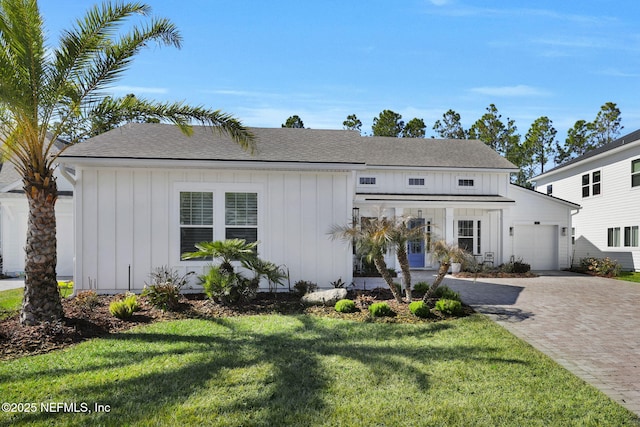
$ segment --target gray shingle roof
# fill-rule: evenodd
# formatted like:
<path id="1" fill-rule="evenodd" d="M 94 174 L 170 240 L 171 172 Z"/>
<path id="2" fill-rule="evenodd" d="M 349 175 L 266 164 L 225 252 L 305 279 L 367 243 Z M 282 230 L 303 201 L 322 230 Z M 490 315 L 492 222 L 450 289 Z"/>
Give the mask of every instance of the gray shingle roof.
<path id="1" fill-rule="evenodd" d="M 441 167 L 472 168 L 512 169 L 518 169 L 513 164 L 501 156 L 480 140 L 429 139 L 374 137 L 362 138 L 362 143 L 366 156 L 366 163 L 370 166 L 418 166 Z"/>
<path id="2" fill-rule="evenodd" d="M 636 130 L 613 141 L 590 151 L 582 155 L 572 159 L 541 174 L 538 176 L 546 175 L 569 166 L 580 162 L 606 152 L 638 140 L 640 140 L 640 130 Z M 535 180 L 535 176 L 532 180 Z"/>
<path id="3" fill-rule="evenodd" d="M 381 137 L 362 137 L 356 131 L 282 128 L 250 128 L 257 139 L 257 150 L 253 155 L 244 151 L 228 137 L 206 127 L 195 126 L 192 137 L 184 135 L 176 126 L 168 124 L 128 124 L 71 147 L 62 154 L 63 158 L 83 158 L 206 160 L 237 161 L 366 164 L 373 166 L 485 168 L 500 169 L 515 169 L 515 166 L 480 141 L 466 140 L 408 139 Z"/>

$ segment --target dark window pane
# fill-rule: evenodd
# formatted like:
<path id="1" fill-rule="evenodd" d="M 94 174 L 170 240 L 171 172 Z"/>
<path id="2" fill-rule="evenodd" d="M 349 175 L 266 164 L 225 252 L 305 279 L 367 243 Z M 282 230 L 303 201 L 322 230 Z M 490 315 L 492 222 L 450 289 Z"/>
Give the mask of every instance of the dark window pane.
<path id="1" fill-rule="evenodd" d="M 244 239 L 248 243 L 257 242 L 257 228 L 226 228 L 225 239 Z"/>
<path id="2" fill-rule="evenodd" d="M 589 186 L 586 186 L 582 188 L 582 197 L 589 197 Z"/>
<path id="3" fill-rule="evenodd" d="M 599 183 L 595 183 L 597 184 L 593 184 L 593 195 L 599 195 L 601 191 L 601 184 Z"/>
<path id="4" fill-rule="evenodd" d="M 471 253 L 473 253 L 473 238 L 459 238 L 458 241 L 458 246 L 463 249 Z"/>
<path id="5" fill-rule="evenodd" d="M 600 171 L 595 171 L 597 172 L 593 172 L 592 183 L 600 182 L 601 178 L 601 174 Z"/>
<path id="6" fill-rule="evenodd" d="M 640 186 L 640 173 L 636 173 L 638 174 L 632 175 L 632 187 L 635 187 Z"/>
<path id="7" fill-rule="evenodd" d="M 588 185 L 590 182 L 589 178 L 589 174 L 586 174 L 582 176 L 582 185 Z"/>
<path id="8" fill-rule="evenodd" d="M 180 253 L 182 254 L 186 252 L 193 252 L 197 250 L 194 244 L 206 241 L 213 241 L 213 229 L 209 227 L 210 228 L 186 228 L 182 227 L 180 231 Z"/>

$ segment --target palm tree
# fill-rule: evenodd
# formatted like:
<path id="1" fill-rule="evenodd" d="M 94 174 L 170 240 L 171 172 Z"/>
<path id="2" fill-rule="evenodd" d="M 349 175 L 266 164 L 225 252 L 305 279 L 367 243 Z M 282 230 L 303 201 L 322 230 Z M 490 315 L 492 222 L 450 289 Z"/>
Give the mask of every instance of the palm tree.
<path id="1" fill-rule="evenodd" d="M 403 286 L 407 302 L 412 302 L 411 285 L 411 275 L 407 249 L 412 240 L 425 239 L 425 226 L 409 227 L 411 217 L 399 217 L 394 220 L 393 226 L 390 230 L 390 240 L 396 251 L 396 256 L 402 272 Z"/>
<path id="2" fill-rule="evenodd" d="M 234 274 L 234 268 L 231 261 L 249 262 L 254 258 L 258 258 L 255 249 L 259 243 L 255 242 L 248 243 L 243 239 L 229 239 L 224 241 L 202 242 L 195 244 L 197 251 L 182 254 L 182 259 L 213 258 L 218 258 L 221 260 L 220 267 L 225 273 Z"/>
<path id="3" fill-rule="evenodd" d="M 389 287 L 396 301 L 402 302 L 402 298 L 395 285 L 384 258 L 388 248 L 394 245 L 393 239 L 398 234 L 396 230 L 397 226 L 395 219 L 391 219 L 384 217 L 363 219 L 360 225 L 355 224 L 344 226 L 337 225 L 332 228 L 331 233 L 332 237 L 355 243 L 357 253 L 365 255 L 368 261 L 373 262 L 377 270 Z"/>
<path id="4" fill-rule="evenodd" d="M 73 121 L 79 122 L 91 116 L 91 112 L 105 96 L 104 91 L 120 77 L 140 50 L 153 42 L 163 45 L 180 47 L 181 37 L 174 24 L 165 18 L 149 18 L 150 7 L 141 3 L 105 3 L 92 7 L 70 30 L 63 32 L 57 48 L 46 45 L 44 22 L 36 0 L 0 0 L 0 139 L 4 160 L 12 163 L 21 175 L 29 209 L 25 264 L 25 290 L 20 318 L 23 325 L 62 319 L 63 314 L 56 278 L 56 222 L 54 209 L 58 193 L 54 173 L 56 158 L 62 151 L 53 154 L 53 145 Z M 228 134 L 244 148 L 253 149 L 254 138 L 241 123 L 230 115 L 200 107 L 193 107 L 180 103 L 157 103 L 130 97 L 124 101 L 113 101 L 113 108 L 126 108 L 129 114 L 146 116 L 172 122 L 188 134 L 193 120 Z M 146 25 L 131 25 L 128 30 L 121 30 L 127 20 L 138 15 L 148 18 Z M 81 138 L 69 141 L 73 145 Z"/>
<path id="5" fill-rule="evenodd" d="M 444 240 L 437 240 L 431 244 L 431 253 L 434 259 L 438 260 L 440 264 L 436 278 L 425 294 L 422 300 L 426 301 L 434 296 L 436 291 L 450 268 L 452 262 L 462 262 L 464 261 L 475 262 L 472 255 L 457 245 L 448 243 Z"/>

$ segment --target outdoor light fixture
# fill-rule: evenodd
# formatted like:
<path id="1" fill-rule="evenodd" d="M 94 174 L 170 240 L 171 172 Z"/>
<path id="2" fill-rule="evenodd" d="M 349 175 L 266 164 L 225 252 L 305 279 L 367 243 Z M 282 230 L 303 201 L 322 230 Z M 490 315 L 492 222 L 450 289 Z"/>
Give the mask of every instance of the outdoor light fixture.
<path id="1" fill-rule="evenodd" d="M 514 235 L 514 227 L 509 227 L 509 235 L 512 236 Z"/>
<path id="2" fill-rule="evenodd" d="M 561 231 L 561 235 L 564 236 L 568 235 L 567 234 L 567 227 L 562 227 Z"/>
<path id="3" fill-rule="evenodd" d="M 360 216 L 359 211 L 360 210 L 358 207 L 354 207 L 353 209 L 352 207 L 352 221 L 354 224 L 358 222 Z"/>

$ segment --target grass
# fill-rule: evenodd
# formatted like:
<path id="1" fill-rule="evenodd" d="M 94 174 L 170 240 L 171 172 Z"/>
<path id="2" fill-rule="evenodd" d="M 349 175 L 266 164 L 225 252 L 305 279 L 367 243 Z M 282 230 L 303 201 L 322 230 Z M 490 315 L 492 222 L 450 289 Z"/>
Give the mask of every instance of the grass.
<path id="1" fill-rule="evenodd" d="M 17 288 L 4 291 L 0 291 L 0 320 L 13 315 L 20 309 L 23 297 L 23 288 Z M 59 281 L 58 283 L 61 296 L 65 298 L 72 294 L 73 290 L 73 282 L 69 281 Z"/>
<path id="2" fill-rule="evenodd" d="M 0 363 L 0 392 L 3 402 L 35 402 L 37 411 L 29 413 L 0 412 L 0 425 L 126 425 L 147 426 L 164 425 L 261 426 L 288 425 L 302 426 L 371 425 L 413 426 L 418 425 L 513 426 L 614 426 L 637 425 L 637 417 L 480 314 L 448 322 L 412 324 L 361 323 L 320 317 L 268 315 L 211 320 L 192 319 L 146 325 L 106 339 L 94 339 L 61 351 Z M 110 410 L 87 413 L 44 412 L 40 403 L 76 403 L 76 409 L 93 410 L 95 404 L 108 405 Z"/>
<path id="3" fill-rule="evenodd" d="M 616 277 L 617 279 L 627 281 L 640 283 L 640 272 L 633 272 L 623 271 Z"/>

